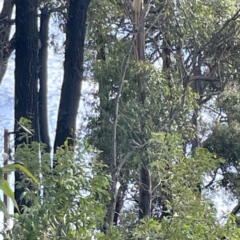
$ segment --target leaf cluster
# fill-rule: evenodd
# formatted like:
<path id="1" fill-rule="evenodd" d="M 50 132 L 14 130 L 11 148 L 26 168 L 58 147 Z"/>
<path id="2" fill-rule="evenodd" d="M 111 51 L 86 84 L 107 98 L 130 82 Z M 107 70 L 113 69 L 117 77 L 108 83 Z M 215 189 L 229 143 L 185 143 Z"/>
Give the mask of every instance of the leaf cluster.
<path id="1" fill-rule="evenodd" d="M 25 207 L 24 212 L 16 220 L 13 230 L 7 233 L 13 239 L 88 239 L 93 236 L 105 217 L 105 198 L 108 198 L 108 190 L 109 179 L 102 174 L 103 165 L 95 160 L 88 165 L 83 157 L 83 146 L 74 154 L 72 152 L 62 148 L 59 148 L 55 156 L 58 160 L 58 164 L 55 169 L 51 169 L 48 155 L 42 154 L 41 159 L 38 158 L 39 154 L 39 150 L 35 148 L 39 143 L 33 143 L 30 145 L 25 145 L 19 146 L 16 156 L 22 160 L 25 160 L 24 164 L 33 170 L 34 175 L 38 178 L 42 188 L 34 188 L 28 189 L 23 193 L 22 198 L 31 200 L 31 207 Z M 22 187 L 26 185 L 27 178 L 23 176 L 22 181 L 17 184 Z M 41 153 L 43 153 L 44 146 L 42 146 Z"/>

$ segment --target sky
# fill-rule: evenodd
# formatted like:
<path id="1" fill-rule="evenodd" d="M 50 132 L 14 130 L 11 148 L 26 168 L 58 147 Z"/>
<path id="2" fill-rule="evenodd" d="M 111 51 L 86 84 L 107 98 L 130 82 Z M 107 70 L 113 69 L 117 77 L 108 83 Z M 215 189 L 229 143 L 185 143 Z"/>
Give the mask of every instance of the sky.
<path id="1" fill-rule="evenodd" d="M 56 124 L 59 102 L 62 82 L 63 76 L 63 62 L 64 56 L 63 51 L 55 55 L 53 48 L 49 48 L 48 72 L 49 76 L 48 89 L 48 109 L 49 127 L 51 142 L 53 144 L 55 133 Z M 7 71 L 5 75 L 2 83 L 0 86 L 0 137 L 0 152 L 3 153 L 3 134 L 5 128 L 11 131 L 14 129 L 14 64 L 15 57 L 13 52 L 10 58 Z M 220 189 L 213 194 L 211 196 L 218 210 L 218 218 L 221 218 L 229 213 L 234 206 L 233 202 L 229 204 L 229 196 L 222 190 Z M 90 111 L 89 105 L 87 104 L 90 100 L 91 102 L 90 91 L 97 88 L 88 82 L 84 82 L 82 88 L 82 99 L 80 103 L 78 119 L 78 124 L 81 125 L 82 121 L 82 116 Z M 59 41 L 60 46 L 64 40 L 64 36 L 58 29 L 57 25 L 51 20 L 50 35 L 54 34 Z M 3 222 L 3 216 L 4 215 L 0 214 L 0 230 Z M 2 7 L 3 0 L 0 0 L 0 10 Z M 0 155 L 0 165 L 4 161 Z M 14 212 L 13 211 L 13 206 L 11 205 L 10 213 Z M 13 147 L 13 139 L 11 139 L 11 144 Z M 10 185 L 13 187 L 13 180 Z M 14 27 L 13 30 L 14 33 Z"/>

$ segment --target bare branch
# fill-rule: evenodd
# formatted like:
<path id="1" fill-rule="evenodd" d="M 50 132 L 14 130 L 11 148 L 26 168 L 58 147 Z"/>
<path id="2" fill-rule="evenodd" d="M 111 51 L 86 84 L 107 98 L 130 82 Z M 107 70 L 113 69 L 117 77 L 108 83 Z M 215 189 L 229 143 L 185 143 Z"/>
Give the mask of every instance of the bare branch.
<path id="1" fill-rule="evenodd" d="M 49 9 L 49 14 L 56 12 L 60 13 L 61 14 L 65 14 L 64 10 L 66 10 L 66 6 L 62 5 L 61 6 L 54 8 L 53 7 L 50 11 Z"/>
<path id="2" fill-rule="evenodd" d="M 235 215 L 239 212 L 240 208 L 240 202 L 236 205 L 238 206 L 235 206 L 231 213 L 231 214 Z"/>
<path id="3" fill-rule="evenodd" d="M 127 161 L 127 160 L 137 151 L 133 150 L 131 151 L 125 155 L 125 156 L 120 162 L 117 168 L 117 174 L 118 176 L 122 168 Z"/>
<path id="4" fill-rule="evenodd" d="M 9 42 L 9 47 L 8 49 L 9 53 L 9 57 L 15 48 L 16 38 L 16 33 L 14 33 L 14 34 Z"/>
<path id="5" fill-rule="evenodd" d="M 189 81 L 201 80 L 204 81 L 220 81 L 216 78 L 214 77 L 204 76 L 200 76 L 202 75 L 198 76 L 189 76 Z"/>
<path id="6" fill-rule="evenodd" d="M 214 173 L 214 175 L 212 179 L 208 184 L 204 186 L 205 189 L 209 188 L 214 182 L 216 178 L 217 174 L 217 170 L 215 170 Z"/>
<path id="7" fill-rule="evenodd" d="M 206 97 L 211 96 L 218 95 L 222 93 L 222 90 L 221 92 L 219 91 L 217 92 L 211 92 L 207 94 L 203 94 L 199 96 L 202 97 Z"/>

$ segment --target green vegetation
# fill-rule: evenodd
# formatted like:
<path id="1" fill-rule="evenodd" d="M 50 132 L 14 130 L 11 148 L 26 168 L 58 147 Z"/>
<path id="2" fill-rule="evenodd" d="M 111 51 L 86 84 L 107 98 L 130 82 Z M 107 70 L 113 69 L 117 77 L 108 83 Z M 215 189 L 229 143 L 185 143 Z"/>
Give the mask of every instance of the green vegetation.
<path id="1" fill-rule="evenodd" d="M 13 229 L 2 230 L 6 239 L 54 239 L 116 239 L 182 240 L 189 239 L 240 239 L 239 217 L 240 211 L 240 149 L 240 97 L 239 93 L 240 5 L 237 1 L 225 0 L 204 1 L 200 0 L 180 1 L 145 0 L 142 7 L 134 9 L 130 0 L 84 0 L 58 1 L 16 0 L 16 23 L 15 120 L 31 131 L 30 135 L 16 124 L 15 153 L 14 157 L 18 162 L 0 169 L 1 176 L 0 187 L 15 203 L 15 215 L 10 217 L 1 201 L 0 208 L 7 217 L 15 218 Z M 48 27 L 51 16 L 58 23 L 60 30 L 66 33 L 64 64 L 64 74 L 54 144 L 52 153 L 48 133 L 47 102 L 47 77 Z M 76 125 L 82 83 L 84 79 L 98 86 L 87 99 L 90 110 L 82 119 L 80 126 Z M 219 189 L 238 203 L 235 207 L 222 214 L 223 222 L 216 218 L 217 207 L 211 199 Z M 11 191 L 2 174 L 15 170 L 15 193 Z M 40 38 L 42 46 L 39 51 L 35 48 Z M 53 40 L 51 44 L 56 47 L 57 43 Z M 39 92 L 36 86 L 39 78 Z M 38 22 L 38 12 L 42 17 Z M 82 137 L 78 137 L 78 129 Z M 134 0 L 135 4 L 142 2 Z"/>

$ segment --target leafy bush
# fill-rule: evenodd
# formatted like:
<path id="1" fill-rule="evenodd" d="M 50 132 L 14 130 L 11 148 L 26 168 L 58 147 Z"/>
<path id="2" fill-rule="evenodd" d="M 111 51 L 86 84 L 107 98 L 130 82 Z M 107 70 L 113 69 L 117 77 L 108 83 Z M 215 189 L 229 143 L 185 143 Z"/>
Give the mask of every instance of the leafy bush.
<path id="1" fill-rule="evenodd" d="M 95 161 L 88 163 L 84 157 L 83 147 L 81 146 L 74 153 L 63 148 L 59 148 L 55 156 L 57 160 L 57 165 L 55 169 L 51 169 L 49 155 L 44 152 L 41 156 L 41 161 L 39 161 L 38 153 L 39 144 L 33 142 L 31 145 L 23 144 L 17 149 L 16 157 L 28 167 L 34 174 L 41 184 L 41 189 L 32 183 L 31 189 L 27 188 L 30 180 L 28 176 L 23 175 L 18 187 L 27 187 L 22 197 L 31 202 L 31 207 L 25 206 L 24 213 L 18 216 L 15 224 L 12 230 L 4 235 L 6 239 L 87 239 L 96 234 L 96 231 L 103 222 L 105 215 L 105 207 L 104 200 L 109 197 L 107 190 L 109 182 L 108 178 L 102 172 L 103 165 L 99 162 Z M 41 145 L 41 150 L 45 147 Z"/>

